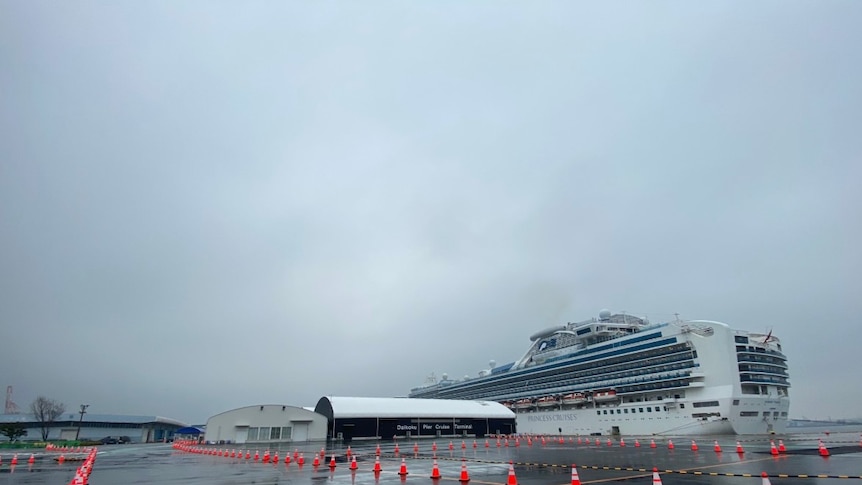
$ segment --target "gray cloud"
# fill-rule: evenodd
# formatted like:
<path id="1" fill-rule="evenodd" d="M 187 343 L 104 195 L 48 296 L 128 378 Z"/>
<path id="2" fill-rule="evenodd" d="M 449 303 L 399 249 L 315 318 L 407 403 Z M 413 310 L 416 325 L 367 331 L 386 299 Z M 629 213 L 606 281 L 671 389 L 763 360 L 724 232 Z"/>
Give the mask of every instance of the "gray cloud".
<path id="1" fill-rule="evenodd" d="M 526 349 L 528 335 L 551 324 L 588 318 L 604 306 L 665 320 L 675 312 L 754 330 L 774 329 L 791 358 L 793 416 L 854 417 L 860 395 L 837 370 L 851 366 L 859 331 L 859 240 L 860 119 L 859 4 L 834 1 L 763 3 L 605 5 L 550 2 L 539 6 L 495 3 L 233 4 L 149 2 L 145 4 L 8 2 L 0 6 L 0 300 L 3 384 L 14 385 L 19 403 L 41 394 L 106 412 L 158 414 L 197 423 L 225 409 L 262 401 L 311 405 L 322 395 L 404 395 L 430 372 L 473 375 L 490 360 L 511 361 Z"/>

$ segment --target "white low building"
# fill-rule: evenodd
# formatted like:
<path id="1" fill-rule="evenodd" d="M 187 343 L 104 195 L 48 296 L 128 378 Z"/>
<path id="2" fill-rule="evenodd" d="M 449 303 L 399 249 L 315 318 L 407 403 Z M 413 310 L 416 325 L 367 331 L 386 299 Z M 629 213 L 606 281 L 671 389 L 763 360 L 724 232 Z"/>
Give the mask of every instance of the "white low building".
<path id="1" fill-rule="evenodd" d="M 290 442 L 318 441 L 326 439 L 328 421 L 326 416 L 303 408 L 287 405 L 254 405 L 235 409 L 218 414 L 209 418 L 206 424 L 205 441 L 213 444 L 223 443 L 228 444 Z"/>

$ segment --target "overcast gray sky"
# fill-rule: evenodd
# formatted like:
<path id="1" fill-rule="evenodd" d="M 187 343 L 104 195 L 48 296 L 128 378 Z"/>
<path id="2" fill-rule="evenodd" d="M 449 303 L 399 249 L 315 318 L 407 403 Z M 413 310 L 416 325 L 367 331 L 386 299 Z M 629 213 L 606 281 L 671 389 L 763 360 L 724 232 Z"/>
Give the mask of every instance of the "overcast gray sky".
<path id="1" fill-rule="evenodd" d="M 23 408 L 39 393 L 101 413 L 157 414 L 197 424 L 224 410 L 262 402 L 313 406 L 322 395 L 403 396 L 429 374 L 474 375 L 491 359 L 509 363 L 527 349 L 529 334 L 551 325 L 590 318 L 604 307 L 664 320 L 677 311 L 683 318 L 716 320 L 781 337 L 791 368 L 792 417 L 858 417 L 862 386 L 850 370 L 859 367 L 862 210 L 862 1 L 578 2 L 563 1 L 305 2 L 52 2 L 0 0 L 0 383 L 14 386 L 16 402 Z"/>

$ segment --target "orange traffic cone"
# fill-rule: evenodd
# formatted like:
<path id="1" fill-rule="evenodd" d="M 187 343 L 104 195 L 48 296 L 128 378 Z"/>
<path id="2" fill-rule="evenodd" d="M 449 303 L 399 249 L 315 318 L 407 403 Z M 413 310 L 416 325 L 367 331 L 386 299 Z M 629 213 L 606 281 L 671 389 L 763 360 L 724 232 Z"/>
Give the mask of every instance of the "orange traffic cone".
<path id="1" fill-rule="evenodd" d="M 331 456 L 331 459 L 329 464 L 329 468 L 333 470 L 336 468 L 336 462 L 335 455 L 334 452 Z"/>
<path id="2" fill-rule="evenodd" d="M 398 473 L 402 477 L 407 475 L 408 473 L 406 466 L 406 463 L 404 458 L 402 458 L 400 469 Z"/>
<path id="3" fill-rule="evenodd" d="M 11 461 L 11 465 L 17 465 L 18 463 L 18 455 L 19 454 L 15 453 Z"/>
<path id="4" fill-rule="evenodd" d="M 669 439 L 668 442 L 668 449 L 674 449 L 674 445 L 672 441 L 672 440 Z"/>
<path id="5" fill-rule="evenodd" d="M 464 440 L 462 440 L 461 449 L 466 449 L 466 444 Z"/>
<path id="6" fill-rule="evenodd" d="M 377 456 L 376 458 L 375 456 L 375 461 L 374 465 L 373 470 L 375 473 L 378 473 L 382 471 L 379 459 L 379 456 Z"/>
<path id="7" fill-rule="evenodd" d="M 489 445 L 489 441 L 487 438 L 485 441 L 485 448 L 489 448 L 490 444 Z M 862 446 L 862 441 L 860 441 L 860 446 Z"/>
<path id="8" fill-rule="evenodd" d="M 323 448 L 321 448 L 320 452 L 320 456 L 321 458 L 325 457 L 325 449 Z"/>
<path id="9" fill-rule="evenodd" d="M 271 460 L 273 464 L 277 464 L 279 461 L 279 456 L 277 450 L 273 455 Z"/>
<path id="10" fill-rule="evenodd" d="M 736 452 L 740 454 L 744 453 L 744 451 L 743 447 L 740 442 L 741 441 L 737 441 L 736 448 Z"/>
<path id="11" fill-rule="evenodd" d="M 762 485 L 771 485 L 771 483 L 766 472 L 762 472 L 761 476 L 762 478 Z"/>
<path id="12" fill-rule="evenodd" d="M 463 483 L 469 482 L 470 479 L 469 476 L 466 465 L 466 461 L 462 459 L 462 463 L 460 476 L 459 481 Z"/>
<path id="13" fill-rule="evenodd" d="M 31 465 L 35 463 L 35 458 L 34 454 L 31 453 L 31 455 L 28 460 L 28 465 L 29 463 Z"/>
<path id="14" fill-rule="evenodd" d="M 819 455 L 823 457 L 827 457 L 831 455 L 830 454 L 828 450 L 821 440 L 820 442 L 819 440 Z"/>
<path id="15" fill-rule="evenodd" d="M 380 447 L 380 445 L 378 444 L 375 452 L 376 456 L 379 456 L 381 452 Z"/>
<path id="16" fill-rule="evenodd" d="M 641 445 L 638 439 L 635 439 L 635 445 L 633 445 L 637 448 L 639 448 Z"/>
<path id="17" fill-rule="evenodd" d="M 349 445 L 346 451 L 346 456 L 349 457 L 352 455 L 352 451 L 350 445 Z"/>
<path id="18" fill-rule="evenodd" d="M 449 449 L 450 451 L 454 449 L 454 445 L 452 441 L 450 441 L 449 445 Z"/>
<path id="19" fill-rule="evenodd" d="M 432 444 L 432 451 L 436 451 L 437 449 L 437 444 L 438 443 L 434 442 Z"/>
<path id="20" fill-rule="evenodd" d="M 650 447 L 652 448 L 656 448 L 657 446 L 654 440 L 655 439 L 651 439 Z"/>
<path id="21" fill-rule="evenodd" d="M 418 454 L 419 450 L 419 448 L 418 443 L 414 443 L 413 450 L 414 454 Z"/>
<path id="22" fill-rule="evenodd" d="M 783 444 L 783 440 L 779 440 L 778 450 L 780 453 L 784 453 L 786 452 L 786 448 L 784 442 Z"/>
<path id="23" fill-rule="evenodd" d="M 401 452 L 400 451 L 398 444 L 396 443 L 393 450 L 395 455 L 397 455 Z"/>
<path id="24" fill-rule="evenodd" d="M 623 438 L 620 438 L 619 446 L 621 447 L 625 447 L 626 446 L 625 442 Z"/>
<path id="25" fill-rule="evenodd" d="M 658 473 L 658 471 L 656 467 L 654 467 L 653 470 L 653 477 L 652 481 L 653 485 L 662 485 L 662 482 Z"/>
<path id="26" fill-rule="evenodd" d="M 770 454 L 773 456 L 777 456 L 779 453 L 774 441 L 771 440 L 770 443 Z"/>
<path id="27" fill-rule="evenodd" d="M 723 452 L 719 444 L 716 439 L 716 441 L 714 441 L 714 451 L 717 453 Z"/>
<path id="28" fill-rule="evenodd" d="M 695 441 L 696 440 L 692 440 L 691 449 L 693 451 L 698 451 L 698 446 Z"/>
<path id="29" fill-rule="evenodd" d="M 513 462 L 510 461 L 510 465 L 508 474 L 507 485 L 517 485 L 517 481 L 514 468 Z"/>
<path id="30" fill-rule="evenodd" d="M 353 455 L 349 468 L 351 470 L 357 470 L 358 466 L 355 455 L 354 457 Z"/>
<path id="31" fill-rule="evenodd" d="M 441 476 L 436 458 L 433 459 L 433 463 L 432 472 L 430 478 L 434 479 L 438 479 L 442 477 Z"/>
<path id="32" fill-rule="evenodd" d="M 577 467 L 574 463 L 572 466 L 571 473 L 571 485 L 581 485 L 577 470 Z"/>
<path id="33" fill-rule="evenodd" d="M 318 454 L 314 454 L 314 458 L 312 464 L 313 467 L 318 467 L 320 464 L 319 456 Z"/>

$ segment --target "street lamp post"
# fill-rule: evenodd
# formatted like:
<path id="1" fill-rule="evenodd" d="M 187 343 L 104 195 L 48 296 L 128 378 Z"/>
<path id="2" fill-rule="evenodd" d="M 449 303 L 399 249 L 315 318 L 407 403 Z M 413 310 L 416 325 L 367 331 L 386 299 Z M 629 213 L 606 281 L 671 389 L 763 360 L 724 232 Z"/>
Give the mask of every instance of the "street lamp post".
<path id="1" fill-rule="evenodd" d="M 81 426 L 83 419 L 84 414 L 86 414 L 86 410 L 89 405 L 90 404 L 81 404 L 80 407 L 80 412 L 79 410 L 80 417 L 76 433 L 76 437 L 75 440 L 78 441 L 80 433 Z"/>

